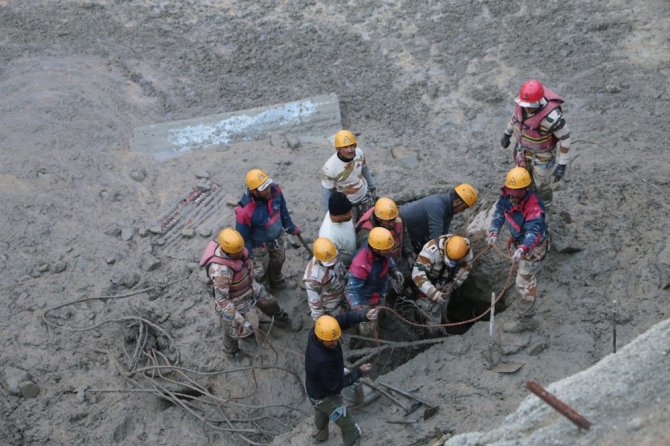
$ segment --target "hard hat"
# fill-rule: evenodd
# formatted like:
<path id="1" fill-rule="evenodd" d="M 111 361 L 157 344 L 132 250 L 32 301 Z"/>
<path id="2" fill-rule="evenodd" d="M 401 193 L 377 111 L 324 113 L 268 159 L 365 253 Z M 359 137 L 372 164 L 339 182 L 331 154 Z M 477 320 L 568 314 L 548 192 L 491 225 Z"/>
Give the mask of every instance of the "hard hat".
<path id="1" fill-rule="evenodd" d="M 368 238 L 368 243 L 371 247 L 380 251 L 385 251 L 391 249 L 394 245 L 394 241 L 393 236 L 389 230 L 385 228 L 381 227 L 374 227 L 370 232 Z"/>
<path id="2" fill-rule="evenodd" d="M 531 178 L 529 172 L 525 168 L 521 167 L 515 167 L 508 172 L 505 181 L 505 186 L 510 189 L 522 189 L 527 187 L 531 185 Z"/>
<path id="3" fill-rule="evenodd" d="M 218 238 L 218 243 L 222 250 L 224 252 L 228 254 L 237 254 L 243 251 L 245 245 L 244 240 L 242 236 L 238 231 L 231 227 L 226 227 L 219 233 Z"/>
<path id="4" fill-rule="evenodd" d="M 466 256 L 469 250 L 469 242 L 463 237 L 456 235 L 452 235 L 448 240 L 444 248 L 445 253 L 449 259 L 456 261 L 460 260 Z"/>
<path id="5" fill-rule="evenodd" d="M 526 107 L 535 108 L 541 105 L 541 101 L 544 97 L 544 88 L 541 82 L 537 80 L 528 80 L 521 86 L 518 97 L 514 101 L 521 107 Z"/>
<path id="6" fill-rule="evenodd" d="M 249 190 L 257 190 L 262 191 L 268 187 L 272 182 L 272 181 L 268 174 L 264 171 L 260 169 L 251 169 L 246 175 L 246 184 Z"/>
<path id="7" fill-rule="evenodd" d="M 397 217 L 399 212 L 396 203 L 390 198 L 386 197 L 382 197 L 377 200 L 374 207 L 374 214 L 378 219 L 388 221 L 393 220 Z"/>
<path id="8" fill-rule="evenodd" d="M 347 130 L 339 130 L 335 135 L 335 147 L 338 149 L 344 147 L 350 146 L 356 144 L 356 137 L 351 131 Z"/>
<path id="9" fill-rule="evenodd" d="M 313 254 L 316 259 L 321 262 L 327 266 L 333 264 L 337 257 L 338 252 L 336 246 L 329 238 L 321 237 L 315 240 L 312 248 Z"/>
<path id="10" fill-rule="evenodd" d="M 455 187 L 455 191 L 461 200 L 469 206 L 467 207 L 472 207 L 477 202 L 478 198 L 478 193 L 476 189 L 471 185 L 467 183 L 463 183 Z"/>
<path id="11" fill-rule="evenodd" d="M 322 341 L 334 341 L 339 339 L 341 335 L 341 330 L 340 326 L 338 322 L 334 317 L 327 315 L 321 315 L 316 321 L 314 331 L 317 338 Z"/>

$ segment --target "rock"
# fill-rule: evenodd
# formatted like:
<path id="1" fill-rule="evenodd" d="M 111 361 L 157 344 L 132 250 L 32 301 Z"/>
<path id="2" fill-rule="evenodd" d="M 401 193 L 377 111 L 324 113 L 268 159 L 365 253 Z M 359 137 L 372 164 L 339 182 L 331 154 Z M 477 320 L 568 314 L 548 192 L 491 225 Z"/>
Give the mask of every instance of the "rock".
<path id="1" fill-rule="evenodd" d="M 40 272 L 45 272 L 49 271 L 50 267 L 51 266 L 47 263 L 43 263 L 39 265 L 38 268 Z"/>
<path id="2" fill-rule="evenodd" d="M 138 235 L 143 238 L 144 238 L 150 235 L 150 233 L 151 233 L 149 229 L 145 227 L 138 229 Z"/>
<path id="3" fill-rule="evenodd" d="M 300 139 L 295 135 L 291 134 L 287 134 L 289 135 L 286 135 L 286 142 L 289 148 L 294 150 L 300 147 L 301 143 Z"/>
<path id="4" fill-rule="evenodd" d="M 196 184 L 196 189 L 202 191 L 207 191 L 211 190 L 212 186 L 212 183 L 206 180 L 203 180 L 205 181 L 201 181 L 197 186 Z"/>
<path id="5" fill-rule="evenodd" d="M 22 382 L 29 381 L 32 379 L 31 375 L 25 370 L 13 367 L 7 367 L 3 370 L 4 380 L 4 384 L 9 394 L 16 396 L 21 396 L 21 390 L 20 386 Z"/>
<path id="6" fill-rule="evenodd" d="M 208 179 L 210 178 L 210 174 L 206 171 L 202 170 L 196 170 L 192 173 L 194 174 L 196 178 L 201 179 Z"/>
<path id="7" fill-rule="evenodd" d="M 67 266 L 66 262 L 62 261 L 56 261 L 52 266 L 52 271 L 55 273 L 61 273 L 66 270 Z"/>
<path id="8" fill-rule="evenodd" d="M 287 142 L 286 139 L 282 134 L 275 132 L 273 132 L 270 136 L 270 145 L 277 148 L 284 148 Z"/>
<path id="9" fill-rule="evenodd" d="M 415 169 L 418 165 L 418 158 L 416 153 L 402 146 L 397 146 L 391 149 L 392 157 L 397 160 L 399 164 L 408 169 Z"/>
<path id="10" fill-rule="evenodd" d="M 200 266 L 199 263 L 195 262 L 189 262 L 187 265 L 187 267 L 188 271 L 193 272 L 199 271 L 200 270 Z"/>
<path id="11" fill-rule="evenodd" d="M 154 226 L 152 226 L 148 228 L 148 230 L 151 234 L 158 235 L 162 234 L 163 231 L 162 228 L 158 225 Z"/>
<path id="12" fill-rule="evenodd" d="M 116 237 L 120 236 L 122 231 L 122 229 L 120 225 L 113 223 L 108 225 L 107 225 L 103 231 L 104 234 L 109 236 Z"/>
<path id="13" fill-rule="evenodd" d="M 140 276 L 137 272 L 133 272 L 131 273 L 127 273 L 123 278 L 123 283 L 127 288 L 131 288 L 135 286 L 140 280 Z"/>
<path id="14" fill-rule="evenodd" d="M 533 356 L 535 356 L 541 353 L 548 348 L 548 343 L 544 341 L 539 341 L 541 342 L 537 342 L 530 345 L 527 351 L 528 355 Z"/>
<path id="15" fill-rule="evenodd" d="M 33 278 L 37 278 L 41 277 L 41 272 L 37 269 L 33 269 L 30 273 L 30 277 Z"/>
<path id="16" fill-rule="evenodd" d="M 109 265 L 111 265 L 115 263 L 116 261 L 116 257 L 112 255 L 105 257 L 105 262 Z"/>
<path id="17" fill-rule="evenodd" d="M 133 238 L 134 232 L 134 228 L 130 227 L 124 227 L 121 232 L 121 237 L 122 241 L 129 241 Z"/>
<path id="18" fill-rule="evenodd" d="M 145 253 L 142 257 L 140 261 L 140 268 L 144 271 L 148 271 L 146 272 L 152 271 L 160 267 L 161 261 L 149 253 Z"/>
<path id="19" fill-rule="evenodd" d="M 20 389 L 21 395 L 25 398 L 34 398 L 38 396 L 40 392 L 40 389 L 38 385 L 31 381 L 23 381 L 20 385 Z"/>
<path id="20" fill-rule="evenodd" d="M 225 199 L 225 202 L 228 207 L 234 207 L 238 205 L 239 199 L 234 197 L 230 195 L 227 195 Z"/>
<path id="21" fill-rule="evenodd" d="M 190 239 L 194 237 L 195 237 L 196 234 L 194 229 L 190 228 L 186 228 L 181 231 L 181 235 L 183 238 Z"/>
<path id="22" fill-rule="evenodd" d="M 610 84 L 605 87 L 606 92 L 614 94 L 619 93 L 622 91 L 622 90 L 620 86 L 612 84 Z"/>
<path id="23" fill-rule="evenodd" d="M 77 403 L 82 404 L 84 401 L 85 403 L 85 388 L 82 388 L 77 391 L 75 399 Z"/>
<path id="24" fill-rule="evenodd" d="M 204 227 L 202 226 L 197 229 L 198 234 L 202 237 L 210 237 L 212 233 L 212 229 L 210 228 Z"/>
<path id="25" fill-rule="evenodd" d="M 142 182 L 146 177 L 146 172 L 142 169 L 134 169 L 129 173 L 129 177 L 135 181 L 138 182 Z"/>

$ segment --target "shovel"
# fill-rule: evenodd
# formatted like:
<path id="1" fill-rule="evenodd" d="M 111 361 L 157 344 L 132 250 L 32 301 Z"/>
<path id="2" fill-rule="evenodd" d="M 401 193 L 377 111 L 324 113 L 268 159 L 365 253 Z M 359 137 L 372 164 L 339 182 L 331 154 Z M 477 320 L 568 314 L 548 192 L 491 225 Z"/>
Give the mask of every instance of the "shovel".
<path id="1" fill-rule="evenodd" d="M 411 407 L 424 405 L 427 408 L 424 410 L 423 419 L 425 420 L 431 417 L 437 413 L 440 407 L 431 403 L 408 392 L 393 386 L 380 382 L 379 384 L 384 387 L 394 391 L 401 395 L 416 402 Z"/>

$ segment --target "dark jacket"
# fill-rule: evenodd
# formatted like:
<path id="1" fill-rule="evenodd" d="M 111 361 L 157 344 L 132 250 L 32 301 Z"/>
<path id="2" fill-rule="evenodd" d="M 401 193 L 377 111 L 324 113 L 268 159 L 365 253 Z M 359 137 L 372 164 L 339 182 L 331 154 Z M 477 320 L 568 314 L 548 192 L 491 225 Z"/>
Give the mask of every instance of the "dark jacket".
<path id="1" fill-rule="evenodd" d="M 335 349 L 330 349 L 325 346 L 316 337 L 314 330 L 310 330 L 305 358 L 306 384 L 307 393 L 310 398 L 316 400 L 321 400 L 330 395 L 339 394 L 341 390 L 357 381 L 361 375 L 359 368 L 355 368 L 348 374 L 344 375 L 344 364 L 342 347 L 339 343 Z M 366 320 L 365 311 L 351 311 L 334 316 L 343 330 L 351 327 Z"/>
<path id="2" fill-rule="evenodd" d="M 407 228 L 411 242 L 416 252 L 420 251 L 425 243 L 442 235 L 449 233 L 450 226 L 453 216 L 452 202 L 456 197 L 453 190 L 445 194 L 436 194 L 427 196 L 415 201 L 403 204 L 399 207 L 399 212 Z"/>
<path id="3" fill-rule="evenodd" d="M 267 201 L 254 197 L 248 189 L 235 209 L 236 219 L 236 230 L 244 237 L 246 247 L 253 255 L 253 248 L 265 243 L 272 242 L 280 237 L 283 228 L 290 233 L 295 227 L 287 208 L 285 199 L 280 187 L 276 184 L 272 184 L 270 196 Z"/>

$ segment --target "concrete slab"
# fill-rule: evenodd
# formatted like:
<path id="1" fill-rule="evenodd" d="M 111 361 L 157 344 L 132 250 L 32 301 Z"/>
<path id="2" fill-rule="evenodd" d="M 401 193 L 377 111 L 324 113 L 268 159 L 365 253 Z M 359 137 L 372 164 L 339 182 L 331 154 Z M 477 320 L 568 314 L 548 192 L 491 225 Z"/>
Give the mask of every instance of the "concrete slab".
<path id="1" fill-rule="evenodd" d="M 286 103 L 228 113 L 207 116 L 187 120 L 175 121 L 136 128 L 130 142 L 131 150 L 150 154 L 158 160 L 164 160 L 184 155 L 193 151 L 222 146 L 237 142 L 267 139 L 272 132 L 290 133 L 306 137 L 323 138 L 329 137 L 342 128 L 338 96 L 332 93 Z"/>

